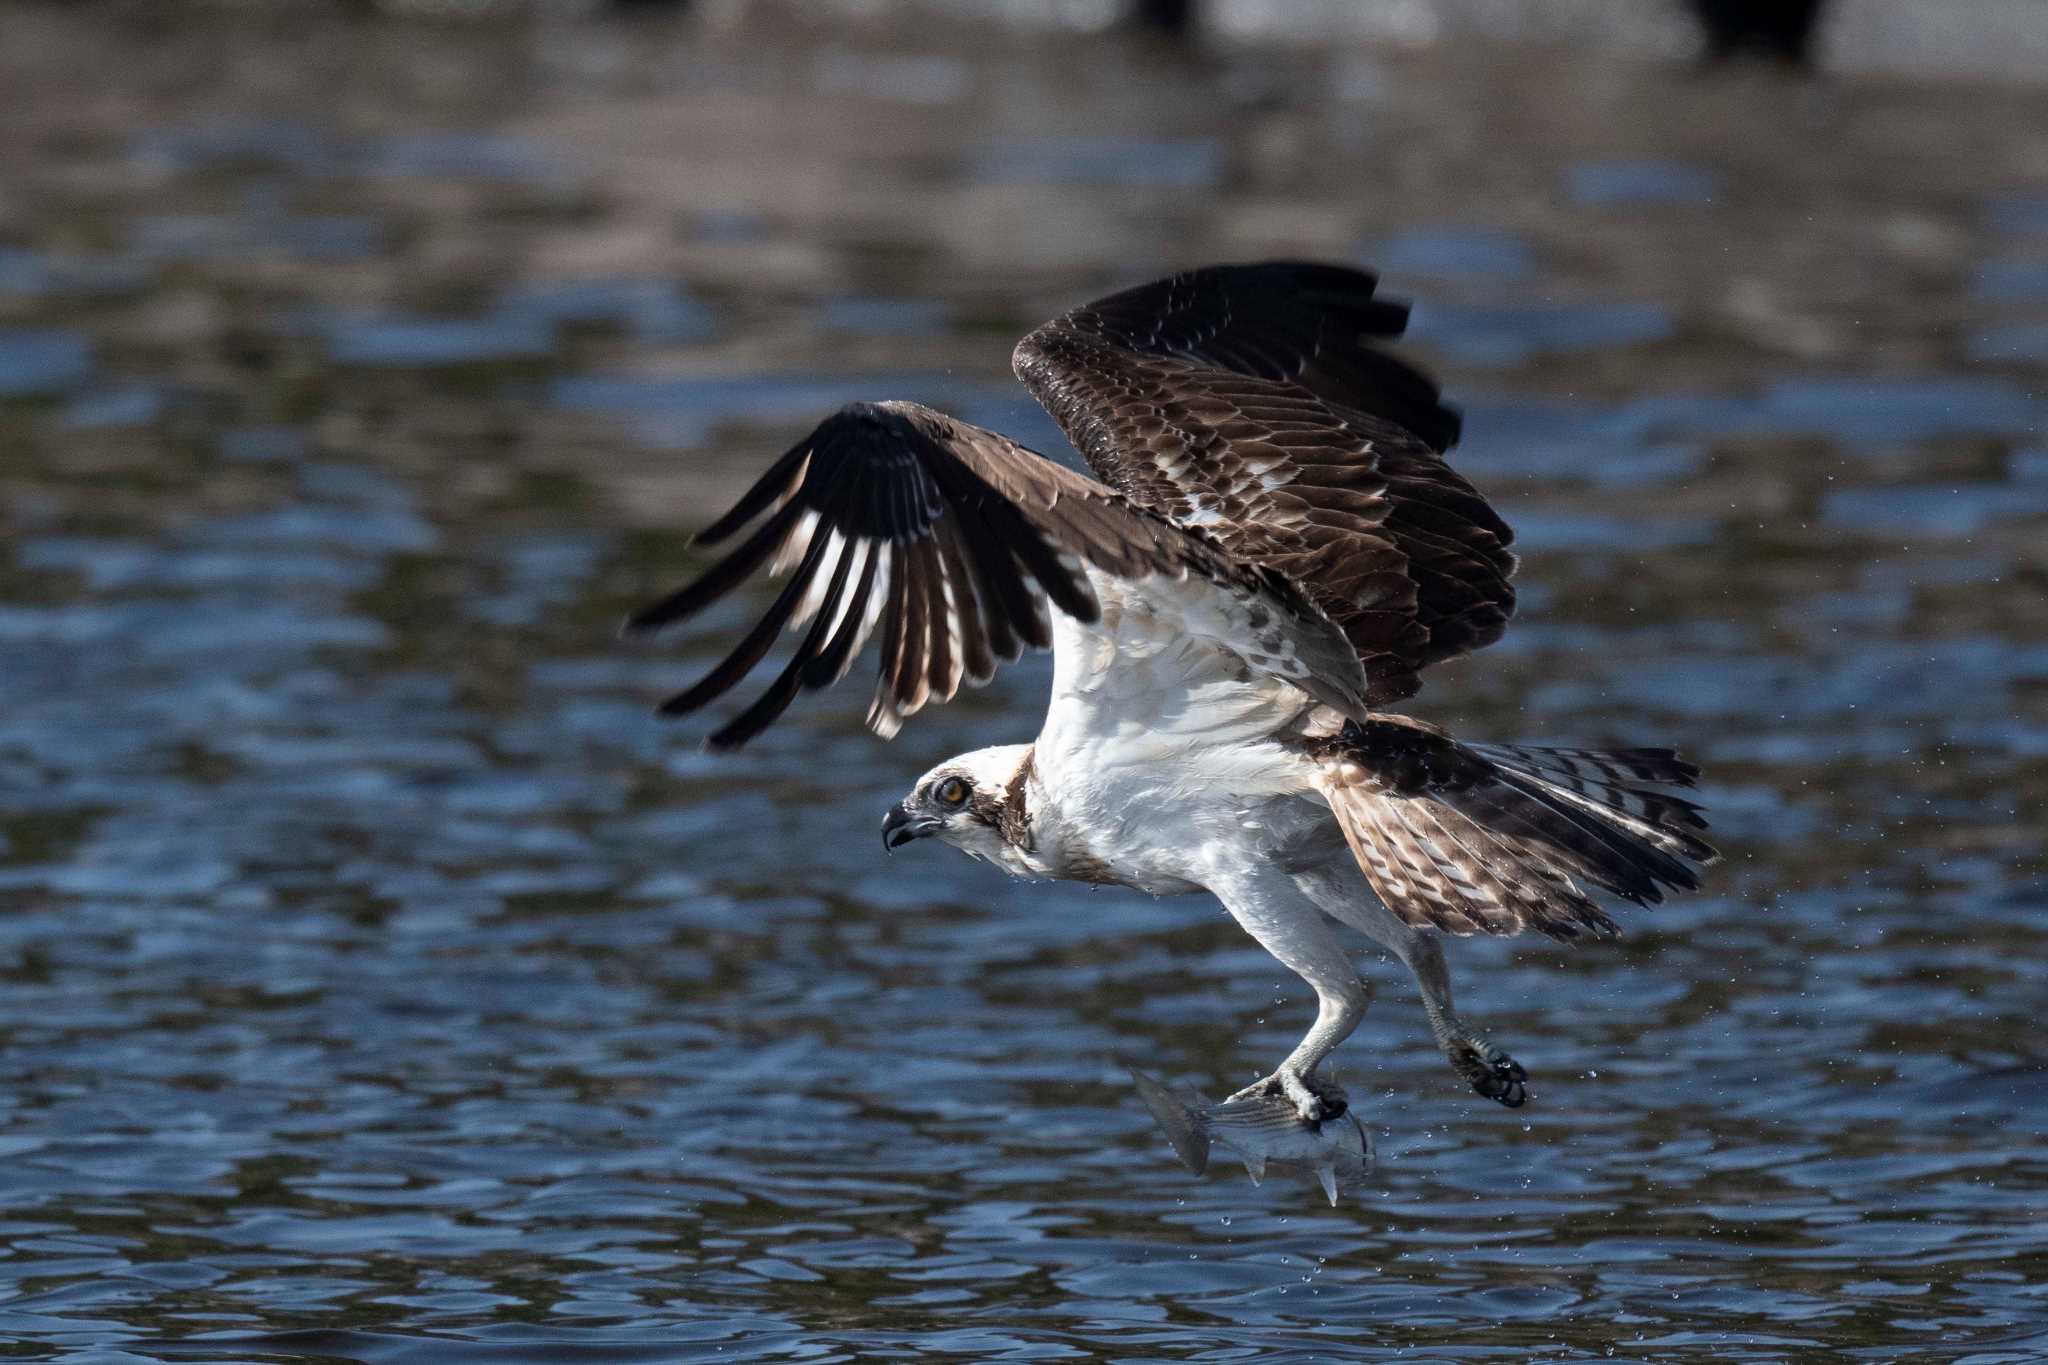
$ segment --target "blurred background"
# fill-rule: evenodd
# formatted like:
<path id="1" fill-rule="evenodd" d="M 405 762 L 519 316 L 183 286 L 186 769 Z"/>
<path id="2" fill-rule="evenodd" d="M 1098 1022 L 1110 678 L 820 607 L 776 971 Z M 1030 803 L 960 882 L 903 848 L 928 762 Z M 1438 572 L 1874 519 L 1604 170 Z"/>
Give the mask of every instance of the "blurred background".
<path id="1" fill-rule="evenodd" d="M 0 1296 L 9 1355 L 86 1360 L 1296 1359 L 2022 1362 L 2048 1356 L 2048 1085 L 2040 1034 L 2048 939 L 2048 2 L 1837 0 L 1803 31 L 1783 6 L 1641 0 L 1219 0 L 1190 7 L 1085 0 L 81 3 L 0 2 Z M 1036 732 L 1048 672 L 1042 659 L 875 742 L 858 683 L 810 700 L 742 755 L 712 760 L 650 706 L 696 674 L 758 599 L 654 647 L 614 639 L 622 614 L 694 570 L 685 535 L 822 414 L 851 397 L 913 397 L 1065 453 L 1007 370 L 1013 339 L 1071 303 L 1191 264 L 1279 255 L 1374 264 L 1416 307 L 1410 343 L 1467 411 L 1456 460 L 1521 532 L 1522 617 L 1496 649 L 1433 673 L 1414 711 L 1476 737 L 1679 746 L 1701 762 L 1724 861 L 1701 894 L 1626 916 L 1618 945 L 1466 940 L 1451 948 L 1462 1010 L 1530 1068 L 1534 1101 L 1511 1113 L 1469 1095 L 1441 1064 L 1399 967 L 1338 1063 L 1384 1159 L 1373 1185 L 1332 1211 L 1308 1185 L 1181 1172 L 1121 1072 L 1123 1055 L 1214 1097 L 1248 1081 L 1299 1036 L 1313 1001 L 1209 901 L 1015 884 L 951 855 L 877 851 L 880 812 L 940 756 Z"/>

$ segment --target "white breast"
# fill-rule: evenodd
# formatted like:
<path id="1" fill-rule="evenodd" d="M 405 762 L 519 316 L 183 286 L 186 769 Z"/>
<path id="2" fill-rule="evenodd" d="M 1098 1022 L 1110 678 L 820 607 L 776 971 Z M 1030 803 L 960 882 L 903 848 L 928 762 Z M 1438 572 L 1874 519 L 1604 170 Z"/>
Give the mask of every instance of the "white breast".
<path id="1" fill-rule="evenodd" d="M 1255 671 L 1216 639 L 1215 594 L 1204 585 L 1152 579 L 1130 584 L 1104 576 L 1094 578 L 1103 616 L 1092 627 L 1059 619 L 1052 703 L 1035 749 L 1037 778 L 1033 816 L 1036 857 L 1050 868 L 1083 856 L 1106 863 L 1120 881 L 1160 894 L 1201 889 L 1204 865 L 1218 848 L 1237 850 L 1271 837 L 1272 803 L 1295 805 L 1306 786 L 1301 757 L 1276 739 L 1313 703 L 1299 688 Z"/>

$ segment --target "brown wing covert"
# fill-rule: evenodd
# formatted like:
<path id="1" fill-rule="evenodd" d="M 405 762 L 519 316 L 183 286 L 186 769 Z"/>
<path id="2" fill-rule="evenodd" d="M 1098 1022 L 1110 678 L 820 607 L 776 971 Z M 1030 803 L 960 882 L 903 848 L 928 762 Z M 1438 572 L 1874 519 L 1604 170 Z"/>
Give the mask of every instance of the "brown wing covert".
<path id="1" fill-rule="evenodd" d="M 1368 700 L 1379 706 L 1414 694 L 1422 668 L 1497 640 L 1514 610 L 1512 532 L 1478 492 L 1442 458 L 1459 433 L 1458 419 L 1423 373 L 1371 344 L 1400 335 L 1407 306 L 1377 297 L 1375 276 L 1343 267 L 1281 262 L 1195 270 L 1099 300 L 1048 323 L 1025 338 L 1014 353 L 1015 370 L 1104 481 L 1146 509 L 1206 533 L 1235 558 L 1283 572 L 1345 631 L 1368 675 Z"/>

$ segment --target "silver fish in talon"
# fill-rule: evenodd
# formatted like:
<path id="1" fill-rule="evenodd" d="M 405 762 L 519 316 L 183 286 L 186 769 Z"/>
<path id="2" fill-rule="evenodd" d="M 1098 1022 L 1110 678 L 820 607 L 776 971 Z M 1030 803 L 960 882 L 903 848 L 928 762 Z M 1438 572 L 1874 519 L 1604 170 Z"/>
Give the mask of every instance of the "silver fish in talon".
<path id="1" fill-rule="evenodd" d="M 1213 1147 L 1219 1144 L 1241 1160 L 1254 1185 L 1260 1184 L 1271 1167 L 1298 1169 L 1313 1175 L 1333 1207 L 1338 1203 L 1340 1189 L 1361 1183 L 1376 1165 L 1372 1139 L 1351 1110 L 1313 1124 L 1300 1118 L 1294 1102 L 1278 1095 L 1234 1099 L 1215 1105 L 1198 1095 L 1177 1096 L 1154 1078 L 1134 1068 L 1127 1068 L 1141 1098 L 1166 1134 L 1178 1158 L 1193 1174 L 1205 1174 Z"/>

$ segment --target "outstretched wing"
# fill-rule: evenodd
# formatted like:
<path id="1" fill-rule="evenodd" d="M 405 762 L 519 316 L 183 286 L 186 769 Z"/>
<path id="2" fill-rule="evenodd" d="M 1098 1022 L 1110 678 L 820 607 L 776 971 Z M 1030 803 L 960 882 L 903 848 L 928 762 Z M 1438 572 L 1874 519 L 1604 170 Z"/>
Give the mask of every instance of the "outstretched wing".
<path id="1" fill-rule="evenodd" d="M 1443 460 L 1460 424 L 1427 376 L 1368 343 L 1403 331 L 1408 308 L 1375 296 L 1375 276 L 1344 267 L 1285 262 L 1198 269 L 1089 303 L 1035 330 L 1015 349 L 1015 371 L 1103 479 L 1141 507 L 1207 534 L 1234 558 L 1276 569 L 1291 579 L 1345 631 L 1365 669 L 1371 703 L 1387 704 L 1419 690 L 1419 669 L 1497 640 L 1514 609 L 1512 533 L 1476 490 Z"/>
<path id="2" fill-rule="evenodd" d="M 761 698 L 706 741 L 715 750 L 743 745 L 784 712 L 800 693 L 839 681 L 871 634 L 880 631 L 881 673 L 867 723 L 886 738 L 923 705 L 989 680 L 998 663 L 1052 643 L 1047 603 L 1080 622 L 1097 622 L 1101 611 L 1088 571 L 1140 584 L 1155 577 L 1211 584 L 1231 633 L 1224 645 L 1246 662 L 1349 714 L 1362 715 L 1365 679 L 1341 631 L 1276 572 L 1235 562 L 1208 539 L 1134 506 L 1122 496 L 1000 436 L 911 402 L 853 403 L 825 421 L 780 459 L 729 511 L 697 536 L 698 543 L 719 543 L 761 518 L 747 538 L 694 582 L 629 618 L 628 632 L 650 632 L 688 616 L 728 593 L 763 565 L 790 581 L 739 645 L 698 683 L 662 704 L 665 715 L 692 712 L 728 691 L 763 659 L 780 630 L 808 627 L 789 663 Z"/>

